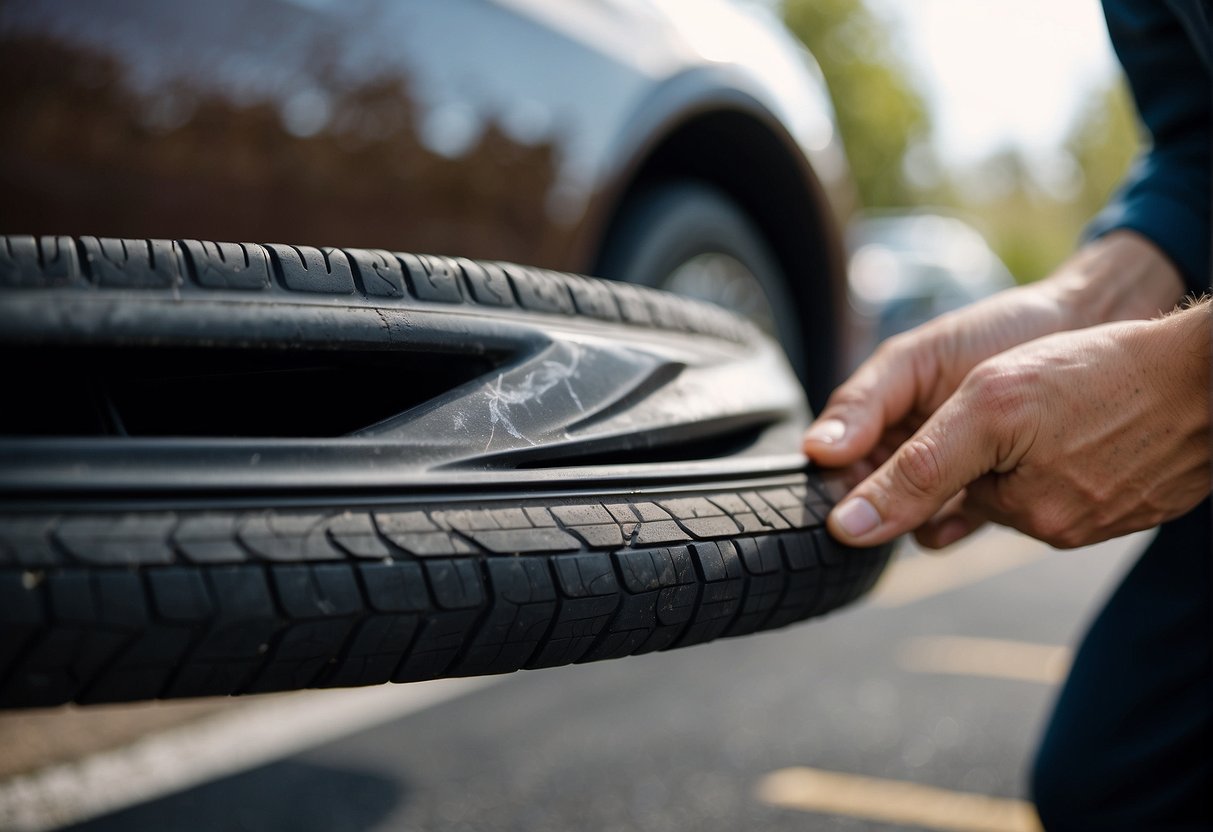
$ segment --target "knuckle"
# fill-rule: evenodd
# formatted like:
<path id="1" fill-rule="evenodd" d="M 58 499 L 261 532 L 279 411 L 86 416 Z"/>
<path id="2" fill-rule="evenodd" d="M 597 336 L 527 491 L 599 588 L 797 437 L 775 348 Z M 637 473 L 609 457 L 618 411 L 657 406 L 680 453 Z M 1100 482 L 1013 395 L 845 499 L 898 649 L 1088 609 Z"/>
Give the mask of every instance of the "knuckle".
<path id="1" fill-rule="evenodd" d="M 1072 519 L 1057 511 L 1040 511 L 1029 516 L 1026 532 L 1033 537 L 1059 549 L 1075 548 L 1080 545 L 1077 526 Z"/>
<path id="2" fill-rule="evenodd" d="M 975 408 L 988 419 L 999 422 L 1016 421 L 1030 404 L 1032 396 L 1031 392 L 1035 383 L 1031 372 L 1018 368 L 1008 368 L 996 362 L 984 362 L 972 371 L 966 383 Z"/>
<path id="3" fill-rule="evenodd" d="M 940 491 L 945 482 L 943 463 L 938 445 L 930 436 L 916 436 L 907 441 L 902 447 L 896 458 L 894 473 L 911 491 L 916 496 L 934 496 Z"/>

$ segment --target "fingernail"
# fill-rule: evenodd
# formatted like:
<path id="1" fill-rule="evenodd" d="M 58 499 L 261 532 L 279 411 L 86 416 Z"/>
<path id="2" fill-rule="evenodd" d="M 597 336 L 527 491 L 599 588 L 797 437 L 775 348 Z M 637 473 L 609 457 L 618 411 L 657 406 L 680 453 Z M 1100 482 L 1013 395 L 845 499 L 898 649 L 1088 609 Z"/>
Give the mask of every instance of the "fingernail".
<path id="1" fill-rule="evenodd" d="M 835 519 L 837 523 L 847 535 L 854 538 L 862 536 L 878 527 L 881 522 L 880 516 L 872 504 L 866 498 L 858 497 L 845 501 L 835 509 Z"/>
<path id="2" fill-rule="evenodd" d="M 805 439 L 823 444 L 832 444 L 842 438 L 846 432 L 846 426 L 842 421 L 835 418 L 829 418 L 814 423 L 807 432 Z"/>

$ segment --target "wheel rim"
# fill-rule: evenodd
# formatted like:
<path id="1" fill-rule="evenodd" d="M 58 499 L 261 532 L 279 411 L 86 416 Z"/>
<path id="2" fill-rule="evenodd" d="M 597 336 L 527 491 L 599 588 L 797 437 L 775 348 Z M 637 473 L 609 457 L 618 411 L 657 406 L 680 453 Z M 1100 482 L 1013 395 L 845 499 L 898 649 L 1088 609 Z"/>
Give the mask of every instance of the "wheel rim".
<path id="1" fill-rule="evenodd" d="M 713 303 L 748 319 L 766 334 L 778 337 L 774 311 L 760 280 L 746 265 L 736 258 L 724 253 L 711 252 L 695 256 L 673 270 L 657 287 L 668 291 Z"/>

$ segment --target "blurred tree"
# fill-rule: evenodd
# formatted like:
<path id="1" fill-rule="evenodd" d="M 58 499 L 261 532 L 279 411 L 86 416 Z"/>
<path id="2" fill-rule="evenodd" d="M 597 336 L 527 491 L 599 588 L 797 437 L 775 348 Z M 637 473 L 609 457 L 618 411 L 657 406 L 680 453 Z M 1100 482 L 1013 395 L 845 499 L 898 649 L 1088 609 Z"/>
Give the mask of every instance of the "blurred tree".
<path id="1" fill-rule="evenodd" d="M 909 70 L 894 46 L 886 25 L 860 0 L 785 0 L 783 17 L 790 30 L 806 44 L 822 68 L 834 104 L 838 126 L 863 208 L 905 207 L 917 203 L 915 190 L 907 180 L 904 164 L 908 150 L 925 140 L 930 128 L 927 110 L 920 92 L 911 84 Z"/>
<path id="2" fill-rule="evenodd" d="M 1071 130 L 1065 145 L 1082 171 L 1082 185 L 1076 200 L 1078 207 L 1088 218 L 1100 210 L 1121 181 L 1140 146 L 1140 133 L 1133 103 L 1122 76 L 1118 76 L 1114 81 L 1093 95 L 1087 107 L 1079 116 Z"/>
<path id="3" fill-rule="evenodd" d="M 1041 188 L 1028 172 L 1022 159 L 1009 150 L 993 155 L 970 174 L 988 185 L 998 181 L 1005 187 L 970 208 L 980 213 L 992 245 L 1020 282 L 1032 281 L 1050 273 L 1076 246 L 1087 223 L 1101 209 L 1118 186 L 1140 146 L 1138 127 L 1132 101 L 1121 75 L 1092 92 L 1085 107 L 1076 116 L 1061 149 L 1077 168 L 1077 187 L 1062 196 Z"/>

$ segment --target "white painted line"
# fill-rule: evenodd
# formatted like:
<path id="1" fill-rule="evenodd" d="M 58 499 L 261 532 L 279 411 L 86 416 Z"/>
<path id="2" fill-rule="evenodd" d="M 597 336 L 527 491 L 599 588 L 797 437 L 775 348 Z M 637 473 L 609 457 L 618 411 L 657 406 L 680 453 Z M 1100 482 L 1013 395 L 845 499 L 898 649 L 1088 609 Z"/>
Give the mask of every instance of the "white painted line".
<path id="1" fill-rule="evenodd" d="M 969 676 L 1025 681 L 1049 685 L 1059 684 L 1064 678 L 1071 662 L 1071 651 L 1063 646 L 1007 640 L 951 636 L 925 636 L 906 640 L 898 650 L 897 661 L 900 667 L 911 672 Z"/>
<path id="2" fill-rule="evenodd" d="M 503 680 L 503 675 L 343 690 L 309 691 L 282 697 L 249 700 L 249 704 L 139 739 L 130 745 L 50 767 L 0 783 L 0 829 L 16 832 L 38 832 L 102 815 L 254 767 L 446 702 Z"/>
<path id="3" fill-rule="evenodd" d="M 913 783 L 833 772 L 805 767 L 793 767 L 772 772 L 758 782 L 754 795 L 764 803 L 786 809 L 862 819 L 950 832 L 1040 832 L 1041 827 L 1033 806 L 1025 801 L 954 791 Z"/>

